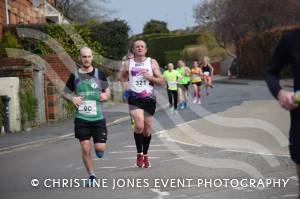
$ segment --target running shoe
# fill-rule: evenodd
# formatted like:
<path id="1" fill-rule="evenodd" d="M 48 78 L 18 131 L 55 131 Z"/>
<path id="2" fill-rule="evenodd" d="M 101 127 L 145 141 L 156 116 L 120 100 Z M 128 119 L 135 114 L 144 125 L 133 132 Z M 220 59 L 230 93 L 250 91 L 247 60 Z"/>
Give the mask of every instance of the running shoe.
<path id="1" fill-rule="evenodd" d="M 198 104 L 202 104 L 200 98 L 198 100 Z"/>
<path id="2" fill-rule="evenodd" d="M 184 109 L 187 109 L 188 105 L 187 106 L 187 102 L 184 102 Z"/>
<path id="3" fill-rule="evenodd" d="M 96 185 L 96 178 L 97 180 L 96 176 L 92 175 L 91 175 L 86 183 L 86 185 L 84 186 L 89 187 L 95 187 Z"/>
<path id="4" fill-rule="evenodd" d="M 194 98 L 193 103 L 197 103 L 197 98 Z"/>
<path id="5" fill-rule="evenodd" d="M 148 168 L 151 167 L 151 164 L 150 164 L 148 155 L 145 155 L 144 158 L 144 168 Z"/>
<path id="6" fill-rule="evenodd" d="M 210 85 L 210 88 L 214 88 L 214 86 L 212 85 Z"/>
<path id="7" fill-rule="evenodd" d="M 144 163 L 144 158 L 143 154 L 137 154 L 136 166 L 141 167 L 143 167 Z"/>
<path id="8" fill-rule="evenodd" d="M 184 109 L 184 103 L 183 102 L 179 104 L 179 109 L 182 109 L 180 110 Z"/>

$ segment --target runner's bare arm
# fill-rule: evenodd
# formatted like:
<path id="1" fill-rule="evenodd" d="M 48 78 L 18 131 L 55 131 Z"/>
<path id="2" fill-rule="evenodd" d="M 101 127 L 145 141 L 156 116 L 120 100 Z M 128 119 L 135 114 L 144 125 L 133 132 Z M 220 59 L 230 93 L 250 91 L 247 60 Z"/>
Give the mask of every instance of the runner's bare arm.
<path id="1" fill-rule="evenodd" d="M 102 102 L 106 101 L 110 98 L 111 94 L 111 92 L 109 88 L 106 88 L 105 91 L 100 94 L 100 101 Z"/>
<path id="2" fill-rule="evenodd" d="M 154 59 L 152 59 L 152 63 L 151 61 L 153 72 L 153 76 L 148 75 L 150 74 L 144 73 L 144 78 L 158 85 L 164 85 L 165 82 L 163 77 L 160 71 L 159 65 L 157 61 Z"/>
<path id="3" fill-rule="evenodd" d="M 118 75 L 118 80 L 121 82 L 128 82 L 128 74 L 129 76 L 128 72 L 129 68 L 128 70 L 128 61 L 126 61 L 122 66 Z"/>
<path id="4" fill-rule="evenodd" d="M 212 77 L 214 73 L 214 69 L 211 64 L 208 64 L 209 68 L 210 66 L 211 71 L 211 75 Z"/>
<path id="5" fill-rule="evenodd" d="M 185 74 L 186 76 L 190 76 L 191 75 L 191 71 L 189 67 L 185 67 Z"/>
<path id="6" fill-rule="evenodd" d="M 203 75 L 203 73 L 202 68 L 199 68 L 199 76 L 202 77 Z"/>
<path id="7" fill-rule="evenodd" d="M 79 107 L 82 103 L 82 97 L 80 96 L 76 96 L 72 93 L 68 93 L 64 92 L 62 94 L 63 98 L 71 102 L 77 107 Z"/>

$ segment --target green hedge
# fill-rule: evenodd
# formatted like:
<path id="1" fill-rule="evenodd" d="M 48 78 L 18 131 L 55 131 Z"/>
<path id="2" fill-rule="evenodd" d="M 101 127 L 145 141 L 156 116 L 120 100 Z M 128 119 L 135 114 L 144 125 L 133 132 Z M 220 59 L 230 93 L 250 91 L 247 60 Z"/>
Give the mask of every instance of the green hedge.
<path id="1" fill-rule="evenodd" d="M 263 78 L 263 76 L 267 68 L 270 63 L 275 49 L 281 37 L 286 33 L 292 30 L 299 28 L 300 27 L 282 27 L 284 28 L 279 28 L 257 33 L 253 33 L 246 36 L 239 41 L 237 49 L 237 62 L 239 69 L 239 76 L 245 78 L 252 78 L 259 79 Z M 286 77 L 291 77 L 291 71 L 289 67 L 284 69 L 282 75 Z"/>
<path id="2" fill-rule="evenodd" d="M 178 50 L 182 50 L 188 45 L 202 44 L 207 46 L 208 48 L 212 48 L 219 45 L 215 39 L 212 35 L 206 33 L 201 34 L 194 34 L 175 36 L 174 35 L 168 36 L 163 36 L 159 37 L 149 38 L 148 43 L 148 52 L 149 56 L 150 56 L 158 60 L 158 61 L 161 65 L 165 65 L 167 62 L 166 57 L 164 52 Z"/>
<path id="3" fill-rule="evenodd" d="M 52 49 L 46 44 L 42 41 L 49 41 L 50 38 L 46 37 L 41 41 L 35 39 L 18 37 L 17 28 L 26 28 L 35 30 L 43 33 L 53 38 L 60 43 L 67 53 L 70 56 L 77 59 L 79 55 L 79 48 L 87 45 L 95 52 L 100 56 L 103 52 L 101 45 L 98 41 L 91 38 L 91 30 L 84 25 L 77 24 L 67 25 L 45 24 L 19 24 L 17 25 L 10 25 L 5 27 L 5 31 L 9 31 L 13 33 L 17 38 L 19 43 L 22 47 L 24 49 L 39 55 L 45 55 L 54 53 L 53 49 Z M 102 63 L 102 58 L 103 57 L 99 56 L 94 57 L 94 61 L 98 64 Z"/>
<path id="4" fill-rule="evenodd" d="M 183 55 L 181 50 L 175 50 L 173 51 L 168 51 L 164 52 L 165 54 L 166 59 L 166 63 L 173 63 L 175 66 L 178 60 L 183 58 Z"/>

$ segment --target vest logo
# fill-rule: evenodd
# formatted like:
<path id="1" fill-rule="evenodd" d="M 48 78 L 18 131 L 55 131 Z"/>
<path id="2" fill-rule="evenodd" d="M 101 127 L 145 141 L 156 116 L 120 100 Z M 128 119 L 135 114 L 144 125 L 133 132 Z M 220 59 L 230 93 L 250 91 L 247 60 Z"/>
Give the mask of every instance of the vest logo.
<path id="1" fill-rule="evenodd" d="M 136 61 L 135 65 L 136 67 L 143 66 L 144 66 L 144 62 L 138 63 Z"/>
<path id="2" fill-rule="evenodd" d="M 97 83 L 92 83 L 91 86 L 93 89 L 97 89 L 98 87 Z"/>

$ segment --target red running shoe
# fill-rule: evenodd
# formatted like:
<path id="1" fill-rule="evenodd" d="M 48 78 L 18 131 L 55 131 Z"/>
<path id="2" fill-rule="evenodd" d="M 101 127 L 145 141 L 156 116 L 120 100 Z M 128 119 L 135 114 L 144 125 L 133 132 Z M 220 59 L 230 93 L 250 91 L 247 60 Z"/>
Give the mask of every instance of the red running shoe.
<path id="1" fill-rule="evenodd" d="M 148 155 L 145 155 L 144 158 L 143 162 L 144 160 L 144 168 L 147 168 L 151 167 L 151 164 L 150 164 Z"/>
<path id="2" fill-rule="evenodd" d="M 136 166 L 141 167 L 143 167 L 144 163 L 144 158 L 143 154 L 137 154 Z"/>

